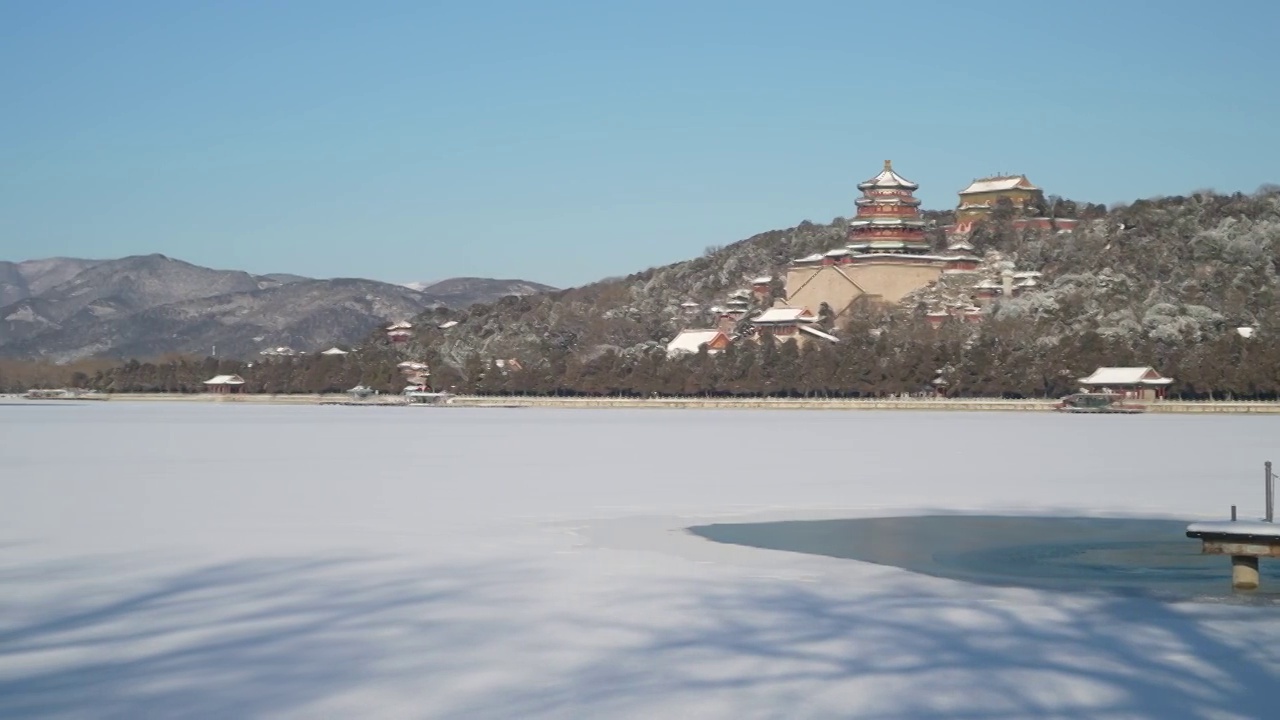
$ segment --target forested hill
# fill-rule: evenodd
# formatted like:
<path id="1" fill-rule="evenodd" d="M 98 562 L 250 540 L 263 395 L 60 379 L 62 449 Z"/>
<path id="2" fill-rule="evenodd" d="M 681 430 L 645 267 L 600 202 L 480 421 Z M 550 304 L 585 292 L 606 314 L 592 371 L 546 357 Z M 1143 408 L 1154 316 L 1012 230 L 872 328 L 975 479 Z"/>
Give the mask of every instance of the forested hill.
<path id="1" fill-rule="evenodd" d="M 1256 326 L 1255 353 L 1280 331 L 1280 311 L 1275 302 L 1280 251 L 1280 191 L 1267 187 L 1253 194 L 1218 195 L 1210 193 L 1145 200 L 1107 210 L 1099 206 L 1080 206 L 1081 225 L 1073 235 L 1012 230 L 1013 211 L 1002 208 L 970 238 L 979 253 L 998 251 L 1013 259 L 1019 268 L 1041 270 L 1045 275 L 1041 291 L 1001 303 L 986 323 L 922 333 L 917 308 L 907 307 L 863 319 L 880 355 L 929 357 L 938 366 L 917 371 L 931 375 L 943 369 L 957 388 L 1039 395 L 1072 389 L 1073 379 L 1101 364 L 1151 364 L 1187 383 L 1187 390 L 1224 380 L 1201 379 L 1209 368 L 1239 353 L 1237 327 Z M 508 299 L 460 312 L 430 311 L 420 316 L 413 352 L 462 370 L 471 358 L 518 358 L 527 369 L 568 358 L 581 362 L 608 355 L 636 362 L 684 327 L 710 324 L 710 317 L 684 317 L 678 306 L 688 300 L 710 307 L 758 274 L 782 275 L 791 259 L 843 244 L 847 222 L 838 218 L 830 224 L 803 223 L 795 228 L 764 233 L 690 260 L 565 291 Z M 835 352 L 848 353 L 869 340 L 847 336 Z M 912 376 L 888 384 L 909 389 L 920 379 Z M 1233 372 L 1267 372 L 1256 354 L 1253 369 L 1239 368 Z M 460 323 L 443 331 L 437 327 L 448 319 Z M 929 213 L 941 226 L 948 214 Z M 1242 379 L 1233 385 L 1267 381 Z"/>
<path id="2" fill-rule="evenodd" d="M 630 354 L 653 346 L 691 323 L 712 322 L 711 316 L 688 318 L 681 314 L 681 304 L 691 300 L 707 308 L 725 301 L 727 293 L 746 286 L 750 279 L 762 275 L 781 276 L 790 259 L 843 244 L 847 226 L 842 218 L 826 226 L 806 222 L 795 228 L 764 233 L 724 248 L 711 248 L 699 258 L 557 292 L 507 298 L 458 313 L 445 311 L 424 313 L 417 325 L 423 329 L 420 339 L 450 363 L 459 366 L 470 356 L 536 358 L 557 350 L 592 355 L 611 350 Z M 432 332 L 433 327 L 448 319 L 461 321 L 446 332 Z"/>
<path id="3" fill-rule="evenodd" d="M 889 310 L 867 307 L 850 326 L 837 330 L 838 344 L 814 343 L 800 351 L 791 343 L 737 343 L 719 356 L 691 355 L 668 360 L 662 346 L 679 328 L 708 323 L 710 318 L 683 318 L 680 304 L 690 299 L 708 307 L 759 274 L 780 275 L 790 259 L 841 245 L 845 236 L 845 220 L 765 233 L 688 261 L 574 289 L 503 300 L 461 311 L 432 310 L 417 317 L 412 342 L 392 346 L 379 329 L 360 351 L 342 359 L 309 356 L 217 370 L 244 373 L 252 390 L 280 392 L 342 389 L 358 381 L 392 392 L 403 384 L 394 366 L 404 358 L 429 362 L 435 387 L 465 392 L 873 395 L 922 391 L 941 378 L 952 396 L 1052 397 L 1075 391 L 1078 379 L 1101 365 L 1150 365 L 1176 380 L 1170 392 L 1181 397 L 1280 397 L 1280 308 L 1276 303 L 1280 257 L 1280 192 L 1268 188 L 1251 195 L 1198 195 L 1141 201 L 1109 210 L 1093 205 L 1077 213 L 1084 220 L 1073 235 L 1013 231 L 1012 212 L 1003 207 L 971 236 L 978 253 L 999 253 L 1016 261 L 1017 268 L 1044 272 L 1039 291 L 998 303 L 982 323 L 947 322 L 935 330 L 923 319 L 923 307 L 909 302 Z M 104 390 L 195 389 L 207 366 L 182 361 L 163 366 L 135 365 L 96 373 L 87 384 Z"/>

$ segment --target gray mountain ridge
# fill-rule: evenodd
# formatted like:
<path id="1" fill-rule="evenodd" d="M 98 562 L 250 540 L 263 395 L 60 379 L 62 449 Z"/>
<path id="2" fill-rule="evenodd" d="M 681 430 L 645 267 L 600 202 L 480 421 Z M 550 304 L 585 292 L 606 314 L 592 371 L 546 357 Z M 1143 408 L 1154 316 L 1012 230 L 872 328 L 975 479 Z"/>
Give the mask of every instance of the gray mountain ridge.
<path id="1" fill-rule="evenodd" d="M 533 295 L 557 290 L 557 288 L 539 283 L 516 279 L 499 279 L 468 277 L 456 277 L 433 282 L 421 283 L 411 283 L 406 286 L 437 298 L 440 303 L 456 309 L 476 304 L 492 302 L 500 297 Z"/>
<path id="2" fill-rule="evenodd" d="M 446 306 L 458 308 L 507 296 L 538 292 L 549 287 L 524 281 L 465 278 L 441 281 L 442 292 L 420 291 L 389 283 L 356 278 L 312 279 L 285 273 L 254 275 L 238 270 L 214 270 L 156 254 L 109 260 L 59 258 L 0 264 L 0 357 L 49 359 L 59 363 L 90 357 L 143 358 L 172 353 L 208 354 L 216 347 L 218 356 L 248 358 L 265 348 L 287 346 L 303 352 L 314 352 L 333 345 L 348 346 L 363 341 L 380 323 L 413 317 L 427 308 Z"/>

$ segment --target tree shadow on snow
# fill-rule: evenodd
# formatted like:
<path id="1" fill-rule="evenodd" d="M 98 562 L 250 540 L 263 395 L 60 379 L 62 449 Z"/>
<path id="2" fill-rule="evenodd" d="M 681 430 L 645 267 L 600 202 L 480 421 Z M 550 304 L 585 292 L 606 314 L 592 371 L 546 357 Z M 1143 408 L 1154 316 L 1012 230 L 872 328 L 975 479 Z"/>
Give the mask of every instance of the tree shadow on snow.
<path id="1" fill-rule="evenodd" d="M 472 707 L 460 715 L 478 717 L 569 717 L 646 716 L 640 709 L 652 705 L 674 709 L 664 716 L 681 716 L 680 708 L 713 708 L 712 717 L 829 718 L 933 718 L 1272 717 L 1280 706 L 1280 636 L 1273 624 L 1269 638 L 1250 634 L 1251 622 L 1272 619 L 1267 609 L 1200 605 L 1189 614 L 1165 603 L 1113 596 L 1077 596 L 1057 599 L 1039 592 L 1014 602 L 997 594 L 980 599 L 921 595 L 918 588 L 887 588 L 849 600 L 799 583 L 759 582 L 664 589 L 663 597 L 687 593 L 676 623 L 624 622 L 615 627 L 644 639 L 614 653 L 593 657 L 572 674 L 537 691 L 507 695 L 501 702 Z"/>
<path id="2" fill-rule="evenodd" d="M 0 585 L 9 590 L 93 575 L 101 581 L 94 591 L 73 583 L 38 603 L 0 597 L 0 716 L 31 718 L 82 716 L 106 718 L 316 716 L 317 704 L 347 692 L 371 704 L 353 715 L 379 715 L 377 687 L 394 687 L 415 717 L 518 718 L 552 717 L 925 718 L 1270 717 L 1280 703 L 1280 633 L 1269 609 L 1223 606 L 1179 606 L 1115 596 L 1071 596 L 933 582 L 906 573 L 884 574 L 852 598 L 817 584 L 777 579 L 660 579 L 587 587 L 559 586 L 559 577 L 511 564 L 412 566 L 361 558 L 248 560 L 132 579 L 111 577 L 109 566 L 41 565 L 0 570 Z M 946 597 L 946 588 L 962 588 L 963 597 Z"/>
<path id="3" fill-rule="evenodd" d="M 311 703 L 395 671 L 423 677 L 447 667 L 458 672 L 459 660 L 448 655 L 448 649 L 479 641 L 476 623 L 454 622 L 448 612 L 482 596 L 500 576 L 505 583 L 520 575 L 519 568 L 483 566 L 438 567 L 425 574 L 377 569 L 377 558 L 340 558 L 317 560 L 253 560 L 203 567 L 133 582 L 122 580 L 84 595 L 68 591 L 14 623 L 14 601 L 7 601 L 9 618 L 0 613 L 0 717 L 63 717 L 128 718 L 173 717 L 246 718 L 296 711 Z M 90 564 L 54 563 L 0 571 L 0 585 L 13 590 L 22 584 L 66 577 L 103 577 L 104 569 Z M 412 665 L 388 669 L 387 657 L 413 658 Z"/>

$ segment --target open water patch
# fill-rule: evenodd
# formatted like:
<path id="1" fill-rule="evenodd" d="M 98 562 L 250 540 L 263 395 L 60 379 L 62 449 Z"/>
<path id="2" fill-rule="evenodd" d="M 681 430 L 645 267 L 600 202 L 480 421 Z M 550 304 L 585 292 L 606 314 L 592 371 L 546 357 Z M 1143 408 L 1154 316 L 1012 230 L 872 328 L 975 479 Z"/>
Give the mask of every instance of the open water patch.
<path id="1" fill-rule="evenodd" d="M 1261 561 L 1261 590 L 1245 593 L 1232 592 L 1230 558 L 1201 555 L 1201 541 L 1184 536 L 1188 521 L 1108 518 L 972 516 L 950 515 L 854 519 L 712 524 L 688 528 L 691 533 L 716 542 L 870 562 L 943 578 L 984 584 L 1061 591 L 1104 591 L 1171 601 L 1184 600 L 1212 601 L 1239 600 L 1264 604 L 1280 604 L 1280 561 Z"/>

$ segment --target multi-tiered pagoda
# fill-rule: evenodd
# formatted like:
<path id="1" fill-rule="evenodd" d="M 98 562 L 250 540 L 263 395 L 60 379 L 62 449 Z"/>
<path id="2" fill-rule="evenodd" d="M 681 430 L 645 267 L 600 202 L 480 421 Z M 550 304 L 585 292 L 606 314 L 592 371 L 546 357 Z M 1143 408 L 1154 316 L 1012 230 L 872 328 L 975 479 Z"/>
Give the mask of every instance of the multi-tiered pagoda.
<path id="1" fill-rule="evenodd" d="M 919 185 L 897 174 L 886 160 L 880 174 L 857 185 L 862 194 L 856 201 L 857 213 L 850 226 L 845 246 L 795 259 L 788 268 L 785 290 L 785 305 L 794 308 L 831 308 L 837 324 L 853 310 L 855 301 L 862 299 L 888 305 L 895 305 L 912 293 L 936 282 L 945 274 L 971 273 L 981 261 L 968 253 L 973 247 L 953 245 L 940 254 L 933 253 L 925 233 L 926 224 L 920 212 L 920 201 L 913 196 Z"/>
<path id="2" fill-rule="evenodd" d="M 912 195 L 919 186 L 897 174 L 893 169 L 890 161 L 886 159 L 882 172 L 857 186 L 864 196 L 856 200 L 857 216 L 850 224 L 848 249 L 854 253 L 927 253 L 931 248 L 924 235 L 925 222 L 919 210 L 920 200 Z"/>

